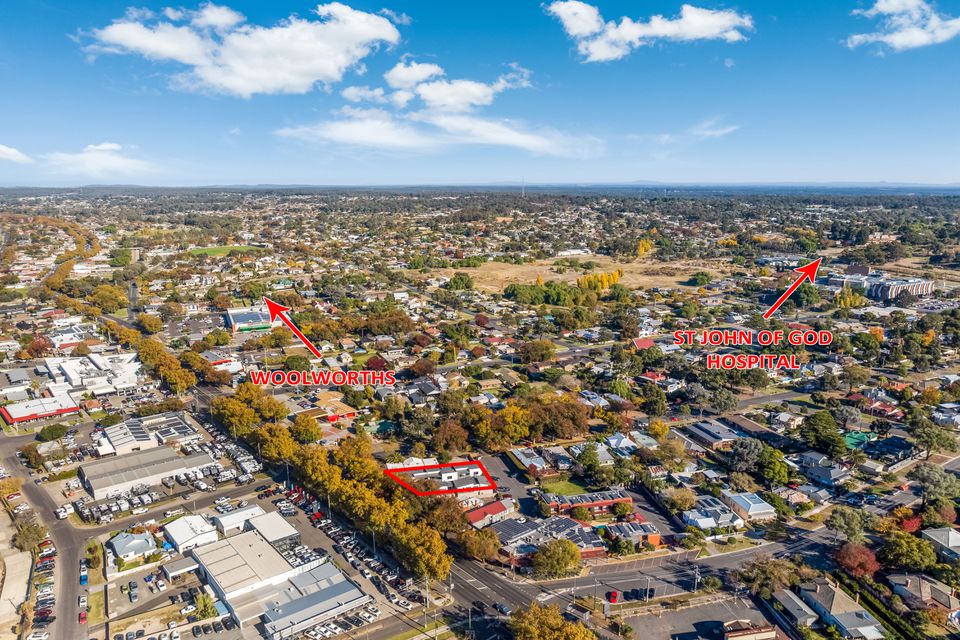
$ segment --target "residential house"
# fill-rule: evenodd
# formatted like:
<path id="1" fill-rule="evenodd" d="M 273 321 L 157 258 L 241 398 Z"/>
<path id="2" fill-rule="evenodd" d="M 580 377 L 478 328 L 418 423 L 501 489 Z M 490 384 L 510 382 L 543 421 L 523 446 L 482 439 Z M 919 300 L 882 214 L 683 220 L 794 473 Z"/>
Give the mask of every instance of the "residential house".
<path id="1" fill-rule="evenodd" d="M 152 534 L 148 533 L 131 533 L 124 531 L 114 536 L 108 540 L 107 545 L 112 550 L 116 557 L 126 562 L 130 562 L 141 558 L 157 550 L 156 542 Z"/>
<path id="2" fill-rule="evenodd" d="M 685 524 L 707 531 L 715 529 L 739 529 L 745 526 L 744 520 L 729 507 L 719 499 L 711 495 L 697 496 L 694 509 L 686 511 L 682 514 L 682 519 Z"/>
<path id="3" fill-rule="evenodd" d="M 941 558 L 948 562 L 952 562 L 960 559 L 960 532 L 950 527 L 943 527 L 939 528 L 922 530 L 921 537 L 931 543 Z"/>
<path id="4" fill-rule="evenodd" d="M 496 501 L 469 511 L 465 515 L 469 524 L 477 529 L 482 529 L 495 523 L 500 522 L 508 518 L 517 511 L 516 503 L 512 498 Z"/>
<path id="5" fill-rule="evenodd" d="M 851 476 L 851 472 L 847 469 L 836 464 L 826 455 L 815 451 L 808 451 L 794 457 L 793 460 L 800 472 L 812 482 L 821 486 L 832 487 L 839 485 Z"/>
<path id="6" fill-rule="evenodd" d="M 569 449 L 570 454 L 577 460 L 581 453 L 589 446 L 594 446 L 596 449 L 600 467 L 614 466 L 615 459 L 610 450 L 604 443 L 590 443 L 582 443 L 571 446 Z"/>
<path id="7" fill-rule="evenodd" d="M 836 628 L 842 637 L 852 640 L 881 640 L 886 637 L 882 626 L 874 617 L 836 585 L 825 578 L 819 578 L 800 585 L 800 596 L 822 619 L 825 624 Z"/>
<path id="8" fill-rule="evenodd" d="M 748 522 L 761 522 L 775 519 L 777 514 L 775 508 L 761 498 L 756 493 L 750 492 L 735 493 L 725 490 L 721 492 L 721 501 L 728 505 L 734 512 Z"/>
<path id="9" fill-rule="evenodd" d="M 907 606 L 914 610 L 923 610 L 931 608 L 940 608 L 952 613 L 960 609 L 960 602 L 953 588 L 925 574 L 895 574 L 887 576 L 887 579 L 895 594 L 899 595 Z"/>
<path id="10" fill-rule="evenodd" d="M 510 451 L 511 454 L 520 468 L 524 470 L 531 476 L 536 477 L 548 471 L 549 467 L 543 457 L 536 453 L 536 451 L 530 448 L 517 448 Z"/>

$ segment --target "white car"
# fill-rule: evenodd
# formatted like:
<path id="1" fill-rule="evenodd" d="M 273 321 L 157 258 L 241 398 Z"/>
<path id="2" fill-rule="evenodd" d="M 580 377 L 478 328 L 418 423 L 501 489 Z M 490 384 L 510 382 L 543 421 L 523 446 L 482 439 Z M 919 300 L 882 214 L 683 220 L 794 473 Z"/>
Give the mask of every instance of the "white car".
<path id="1" fill-rule="evenodd" d="M 181 640 L 181 636 L 179 630 L 175 630 L 171 632 L 170 636 L 170 640 Z"/>
<path id="2" fill-rule="evenodd" d="M 81 609 L 83 609 L 87 608 L 87 596 L 85 595 L 80 595 L 78 599 L 78 604 Z"/>
<path id="3" fill-rule="evenodd" d="M 27 635 L 27 640 L 48 640 L 50 636 L 48 632 L 42 631 L 33 631 L 28 637 Z"/>
<path id="4" fill-rule="evenodd" d="M 192 604 L 190 604 L 180 609 L 179 613 L 182 615 L 186 615 L 196 610 L 196 606 Z"/>
<path id="5" fill-rule="evenodd" d="M 399 606 L 404 609 L 408 611 L 412 609 L 413 607 L 409 601 L 405 600 L 401 600 L 395 604 Z"/>
<path id="6" fill-rule="evenodd" d="M 365 608 L 367 612 L 368 612 L 372 615 L 376 616 L 380 616 L 381 612 L 377 607 L 373 605 L 370 605 Z"/>
<path id="7" fill-rule="evenodd" d="M 162 580 L 157 580 L 156 582 L 156 586 L 158 590 L 158 591 L 162 592 L 166 590 L 168 588 L 167 587 L 166 583 Z"/>
<path id="8" fill-rule="evenodd" d="M 218 505 L 223 504 L 229 502 L 229 498 L 225 496 L 223 496 L 218 498 L 213 502 Z"/>

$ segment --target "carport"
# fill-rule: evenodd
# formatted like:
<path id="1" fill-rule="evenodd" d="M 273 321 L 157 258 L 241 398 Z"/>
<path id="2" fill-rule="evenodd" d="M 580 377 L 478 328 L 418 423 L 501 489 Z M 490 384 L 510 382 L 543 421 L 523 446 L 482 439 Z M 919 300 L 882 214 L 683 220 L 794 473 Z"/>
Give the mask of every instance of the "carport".
<path id="1" fill-rule="evenodd" d="M 197 569 L 199 564 L 191 557 L 185 557 L 178 560 L 165 564 L 162 569 L 167 579 L 170 580 L 177 576 Z"/>

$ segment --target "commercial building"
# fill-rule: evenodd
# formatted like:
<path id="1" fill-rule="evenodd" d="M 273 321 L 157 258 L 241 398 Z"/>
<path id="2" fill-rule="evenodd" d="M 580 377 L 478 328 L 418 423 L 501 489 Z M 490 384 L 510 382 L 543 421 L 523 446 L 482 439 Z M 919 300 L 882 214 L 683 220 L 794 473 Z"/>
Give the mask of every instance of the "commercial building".
<path id="1" fill-rule="evenodd" d="M 42 364 L 36 367 L 35 372 L 39 375 L 48 377 L 55 385 L 66 385 L 73 391 L 88 393 L 94 396 L 113 395 L 125 395 L 135 392 L 144 371 L 136 353 L 129 353 L 108 355 L 94 353 L 82 357 L 45 358 Z"/>
<path id="2" fill-rule="evenodd" d="M 138 419 L 132 419 L 105 428 L 97 448 L 98 456 L 105 457 L 111 455 L 124 455 L 157 447 L 159 443 Z"/>
<path id="3" fill-rule="evenodd" d="M 494 524 L 489 527 L 497 533 L 501 546 L 501 552 L 512 565 L 528 564 L 540 546 L 552 540 L 567 539 L 576 545 L 582 558 L 606 557 L 606 543 L 593 529 L 567 517 L 555 516 L 544 520 L 527 520 L 522 522 L 518 519 L 508 519 Z"/>
<path id="4" fill-rule="evenodd" d="M 217 529 L 225 536 L 235 530 L 240 531 L 246 526 L 248 520 L 266 513 L 259 505 L 251 505 L 250 506 L 212 517 L 212 520 Z"/>
<path id="5" fill-rule="evenodd" d="M 738 515 L 745 520 L 751 522 L 760 522 L 775 519 L 777 515 L 775 508 L 761 498 L 755 493 L 749 492 L 735 493 L 724 490 L 721 494 L 721 500 L 733 510 Z"/>
<path id="6" fill-rule="evenodd" d="M 196 471 L 212 463 L 211 457 L 204 453 L 187 456 L 179 456 L 173 449 L 163 446 L 135 452 L 124 455 L 102 459 L 80 465 L 78 472 L 78 478 L 89 493 L 97 500 L 117 495 L 137 485 L 157 485 L 165 477 Z"/>
<path id="7" fill-rule="evenodd" d="M 191 552 L 198 565 L 198 571 L 241 628 L 257 626 L 265 637 L 275 640 L 294 637 L 304 630 L 369 603 L 372 599 L 330 562 L 323 558 L 294 567 L 258 531 L 252 530 L 195 549 Z"/>
<path id="8" fill-rule="evenodd" d="M 107 545 L 117 557 L 125 561 L 131 561 L 145 556 L 157 550 L 156 541 L 150 533 L 137 533 L 121 532 L 108 540 Z"/>
<path id="9" fill-rule="evenodd" d="M 611 509 L 616 503 L 622 503 L 632 506 L 633 501 L 629 494 L 622 490 L 605 491 L 568 496 L 547 493 L 542 495 L 542 499 L 554 514 L 567 514 L 576 507 L 582 507 L 593 513 L 602 513 Z"/>
<path id="10" fill-rule="evenodd" d="M 0 415 L 9 425 L 18 424 L 76 413 L 80 412 L 80 406 L 67 392 L 59 391 L 48 397 L 13 402 L 4 406 L 0 406 Z"/>
<path id="11" fill-rule="evenodd" d="M 265 307 L 246 307 L 226 310 L 226 321 L 227 325 L 233 333 L 261 331 L 267 331 L 276 326 L 281 326 L 282 322 L 278 320 L 271 322 L 270 316 Z"/>
<path id="12" fill-rule="evenodd" d="M 246 521 L 246 529 L 258 532 L 265 540 L 282 553 L 299 545 L 301 540 L 299 531 L 293 526 L 276 510 L 259 515 L 253 516 Z"/>
<path id="13" fill-rule="evenodd" d="M 917 278 L 890 278 L 878 272 L 877 274 L 865 275 L 846 274 L 838 275 L 831 275 L 829 282 L 831 286 L 857 288 L 862 289 L 868 297 L 883 301 L 892 300 L 902 293 L 909 293 L 919 297 L 932 294 L 936 287 L 933 281 Z"/>
<path id="14" fill-rule="evenodd" d="M 164 525 L 164 536 L 177 551 L 182 554 L 191 549 L 218 541 L 217 529 L 201 515 L 185 515 Z"/>

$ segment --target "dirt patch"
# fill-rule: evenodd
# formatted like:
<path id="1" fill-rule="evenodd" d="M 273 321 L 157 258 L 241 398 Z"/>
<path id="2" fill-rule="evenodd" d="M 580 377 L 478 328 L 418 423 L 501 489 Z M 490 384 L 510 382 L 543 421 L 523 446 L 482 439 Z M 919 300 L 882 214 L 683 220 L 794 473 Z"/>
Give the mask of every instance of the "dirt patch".
<path id="1" fill-rule="evenodd" d="M 624 271 L 619 283 L 629 288 L 676 287 L 687 287 L 687 281 L 697 271 L 706 271 L 718 280 L 728 273 L 731 267 L 719 260 L 687 260 L 671 262 L 660 262 L 650 258 L 629 262 L 618 262 L 606 256 L 587 255 L 576 257 L 582 262 L 592 261 L 599 265 L 588 273 L 604 273 L 620 269 Z M 408 272 L 410 276 L 424 280 L 440 275 L 450 277 L 456 272 L 465 272 L 473 278 L 477 289 L 489 293 L 500 292 L 510 284 L 534 284 L 539 276 L 544 281 L 557 280 L 572 284 L 585 272 L 568 268 L 563 274 L 553 271 L 557 257 L 519 265 L 495 262 L 487 262 L 476 268 L 453 268 L 432 270 L 428 273 Z"/>

